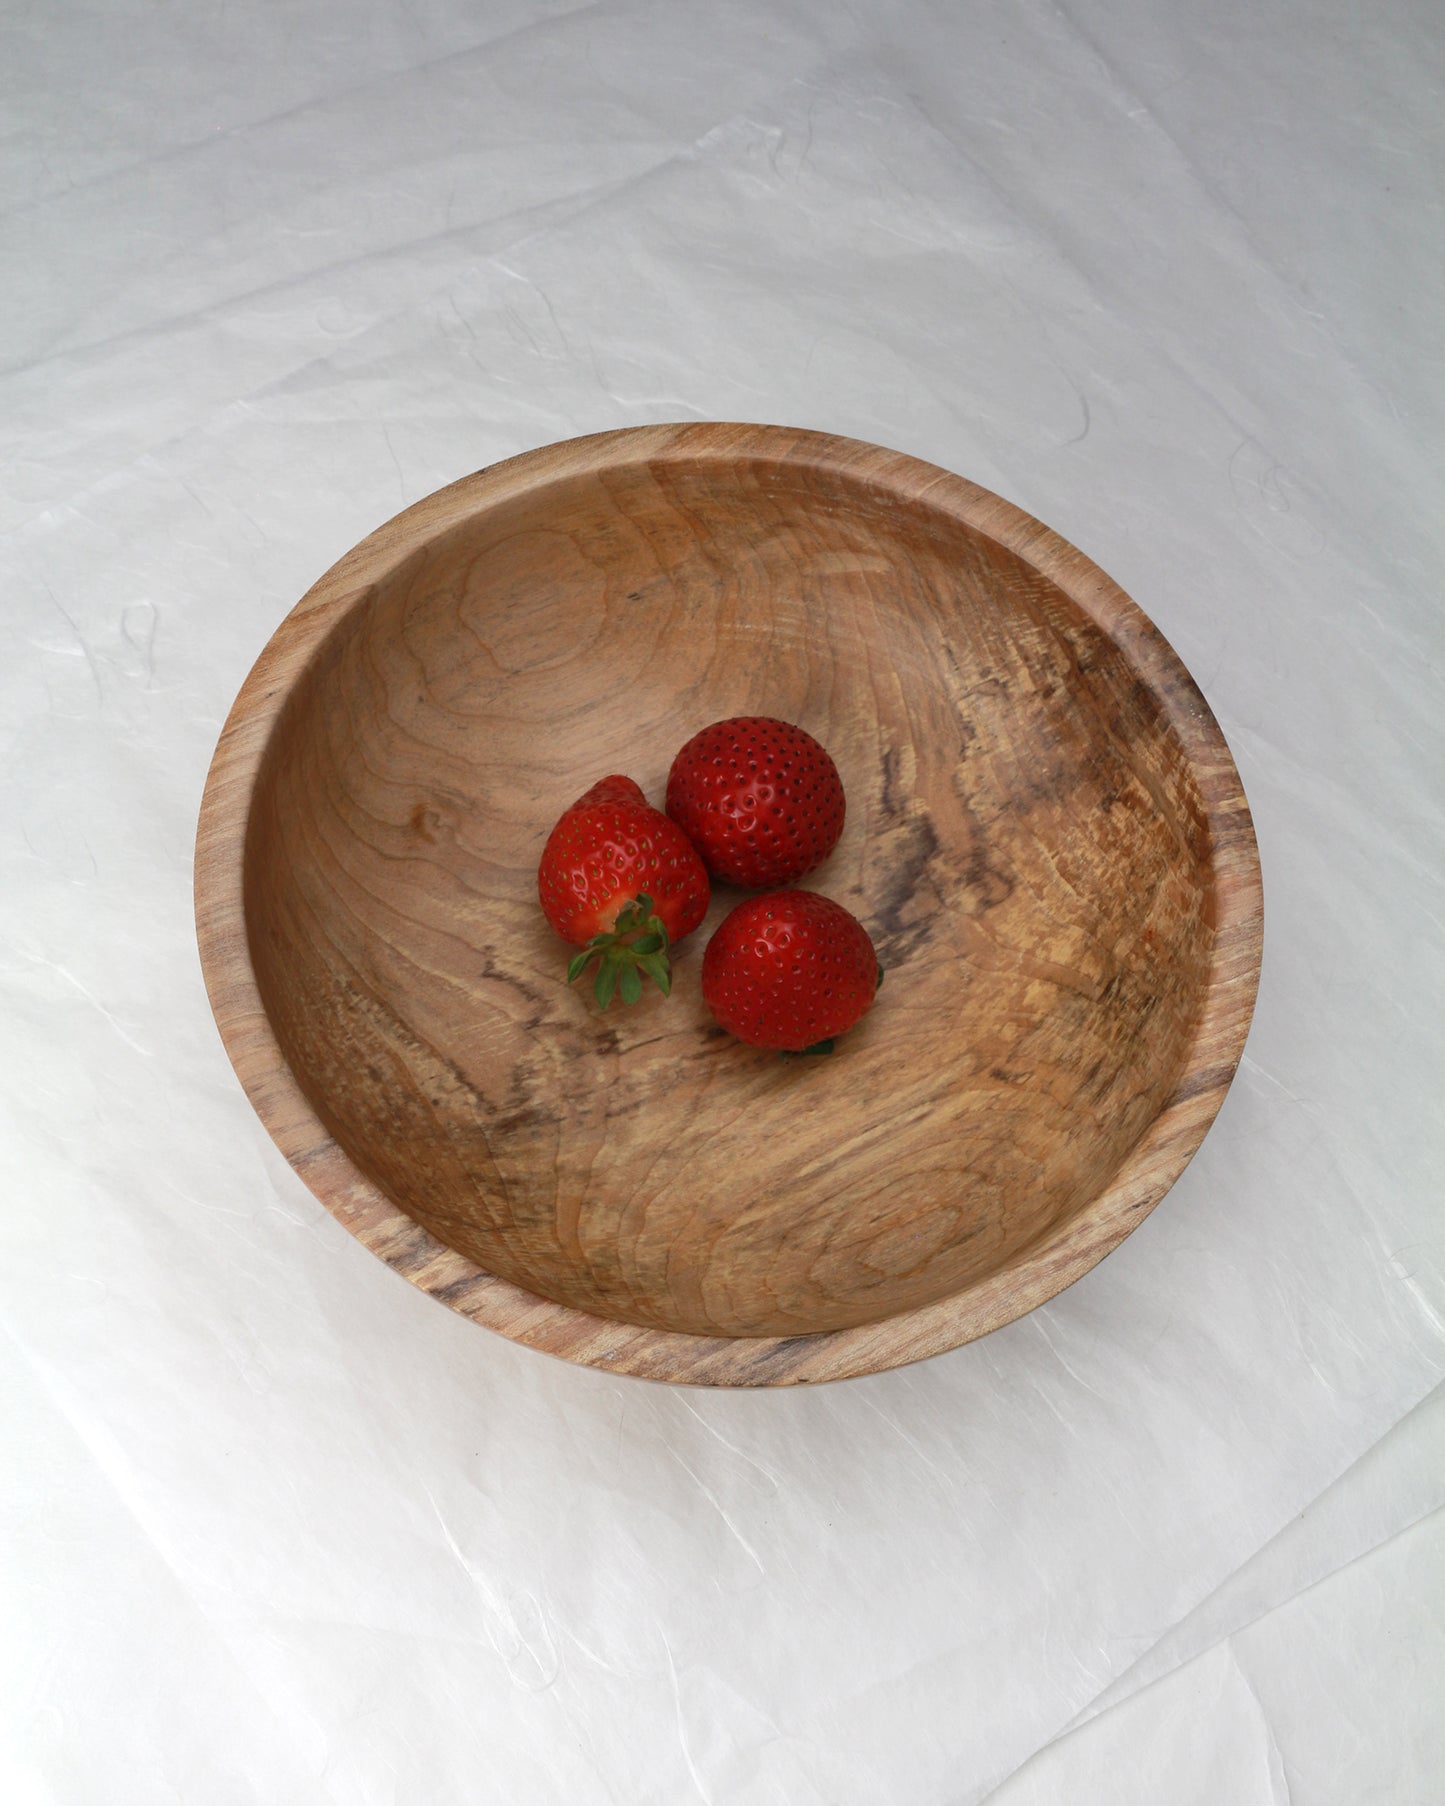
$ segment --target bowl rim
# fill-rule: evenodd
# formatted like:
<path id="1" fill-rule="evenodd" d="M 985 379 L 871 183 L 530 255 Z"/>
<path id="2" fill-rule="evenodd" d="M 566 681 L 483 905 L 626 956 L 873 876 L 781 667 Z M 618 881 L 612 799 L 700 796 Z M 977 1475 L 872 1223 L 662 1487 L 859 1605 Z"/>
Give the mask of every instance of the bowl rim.
<path id="1" fill-rule="evenodd" d="M 198 821 L 194 867 L 197 938 L 208 997 L 226 1052 L 260 1120 L 290 1164 L 332 1214 L 375 1255 L 448 1307 L 529 1347 L 613 1373 L 695 1386 L 772 1386 L 823 1382 L 894 1368 L 955 1348 L 1026 1314 L 1090 1271 L 1148 1214 L 1183 1171 L 1215 1118 L 1242 1055 L 1257 992 L 1262 951 L 1263 895 L 1257 844 L 1242 784 L 1220 727 L 1184 664 L 1142 610 L 1085 555 L 1025 511 L 960 476 L 901 452 L 818 431 L 744 423 L 688 422 L 615 429 L 544 446 L 475 472 L 418 501 L 373 531 L 327 570 L 285 617 L 256 660 L 226 719 L 209 768 Z M 244 911 L 244 857 L 251 798 L 274 729 L 293 687 L 333 629 L 365 593 L 431 538 L 479 512 L 572 477 L 660 460 L 733 460 L 740 458 L 829 469 L 951 516 L 1019 556 L 1067 593 L 1125 655 L 1175 732 L 1198 784 L 1211 842 L 1215 936 L 1204 998 L 1175 1088 L 1102 1191 L 1078 1214 L 1024 1250 L 1014 1264 L 942 1300 L 854 1328 L 782 1337 L 713 1337 L 644 1328 L 589 1314 L 524 1291 L 440 1242 L 404 1212 L 351 1161 L 314 1112 L 275 1039 L 252 967 Z"/>

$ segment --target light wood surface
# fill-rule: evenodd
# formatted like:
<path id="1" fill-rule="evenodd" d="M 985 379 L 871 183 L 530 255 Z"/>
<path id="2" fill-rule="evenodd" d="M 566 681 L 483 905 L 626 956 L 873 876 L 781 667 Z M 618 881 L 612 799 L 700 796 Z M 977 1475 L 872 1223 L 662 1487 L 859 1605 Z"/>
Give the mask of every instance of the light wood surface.
<path id="1" fill-rule="evenodd" d="M 1048 1299 L 1116 1245 L 1174 1182 L 1214 1117 L 1241 1054 L 1261 957 L 1261 892 L 1253 832 L 1234 764 L 1203 698 L 1157 629 L 1089 560 L 1024 513 L 966 481 L 891 451 L 798 430 L 708 424 L 644 428 L 567 442 L 478 473 L 410 508 L 341 559 L 284 621 L 242 689 L 216 752 L 202 811 L 195 872 L 202 964 L 225 1045 L 263 1121 L 307 1184 L 370 1249 L 456 1310 L 532 1346 L 611 1370 L 690 1383 L 753 1385 L 825 1380 L 900 1364 L 972 1339 Z M 798 722 L 828 746 L 844 777 L 849 817 L 839 848 L 808 880 L 867 924 L 888 976 L 877 1006 L 830 1060 L 787 1061 L 729 1040 L 706 1016 L 697 977 L 707 933 L 741 894 L 719 886 L 707 924 L 678 950 L 673 995 L 602 1016 L 561 979 L 567 951 L 536 907 L 536 860 L 557 812 L 602 774 L 629 772 L 659 806 L 671 757 L 707 721 L 746 712 Z"/>

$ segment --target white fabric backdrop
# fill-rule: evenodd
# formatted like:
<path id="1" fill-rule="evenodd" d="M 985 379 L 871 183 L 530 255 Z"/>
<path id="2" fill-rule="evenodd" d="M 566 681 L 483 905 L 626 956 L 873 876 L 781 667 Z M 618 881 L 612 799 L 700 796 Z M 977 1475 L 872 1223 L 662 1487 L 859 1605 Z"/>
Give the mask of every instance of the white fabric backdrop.
<path id="1" fill-rule="evenodd" d="M 23 1 L 0 10 L 0 727 L 0 1057 L 4 1074 L 0 1532 L 0 1795 L 19 1806 L 714 1802 L 716 1806 L 1434 1803 L 1445 1771 L 1445 1486 L 1440 725 L 1442 92 L 1445 28 L 1432 0 L 1172 0 L 899 0 L 396 0 Z M 565 1367 L 476 1330 L 403 1284 L 335 1226 L 272 1149 L 232 1078 L 204 1003 L 190 921 L 190 841 L 206 763 L 231 696 L 280 616 L 328 563 L 402 504 L 502 455 L 603 426 L 694 416 L 803 423 L 899 446 L 992 486 L 1070 536 L 1138 597 L 1201 680 L 1237 755 L 1263 845 L 1268 923 L 1260 1009 L 1240 1077 L 1207 1144 L 1162 1208 L 1103 1267 L 1044 1310 L 975 1346 L 899 1373 L 798 1394 L 676 1392 Z"/>

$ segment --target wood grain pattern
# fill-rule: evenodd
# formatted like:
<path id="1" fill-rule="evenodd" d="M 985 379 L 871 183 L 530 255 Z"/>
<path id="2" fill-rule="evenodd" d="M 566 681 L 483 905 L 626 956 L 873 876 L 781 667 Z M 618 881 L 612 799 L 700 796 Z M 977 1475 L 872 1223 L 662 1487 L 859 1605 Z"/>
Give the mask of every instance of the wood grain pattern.
<path id="1" fill-rule="evenodd" d="M 955 476 L 878 447 L 787 429 L 712 424 L 642 428 L 554 445 L 472 476 L 404 512 L 338 563 L 284 621 L 243 688 L 218 745 L 202 810 L 196 864 L 198 933 L 214 1011 L 233 1062 L 268 1130 L 317 1195 L 377 1254 L 453 1308 L 534 1347 L 616 1371 L 690 1383 L 771 1385 L 842 1377 L 915 1360 L 982 1334 L 1050 1297 L 1113 1248 L 1177 1177 L 1214 1117 L 1244 1045 L 1261 956 L 1261 888 L 1251 821 L 1230 754 L 1200 693 L 1156 629 L 1090 561 L 1021 511 Z M 604 772 L 628 771 L 658 804 L 674 751 L 708 720 L 747 712 L 797 721 L 830 748 L 850 802 L 843 841 L 808 883 L 850 907 L 872 931 L 888 976 L 879 1004 L 830 1061 L 786 1062 L 729 1040 L 709 1022 L 696 982 L 706 936 L 738 893 L 719 891 L 708 922 L 679 952 L 674 995 L 601 1016 L 559 980 L 566 953 L 535 905 L 535 864 L 557 812 Z"/>

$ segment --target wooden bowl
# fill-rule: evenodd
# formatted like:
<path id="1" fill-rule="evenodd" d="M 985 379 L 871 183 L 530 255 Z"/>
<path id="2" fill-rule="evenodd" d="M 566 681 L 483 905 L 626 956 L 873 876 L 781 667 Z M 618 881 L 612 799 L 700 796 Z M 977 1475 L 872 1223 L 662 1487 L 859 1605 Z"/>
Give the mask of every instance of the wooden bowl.
<path id="1" fill-rule="evenodd" d="M 772 1385 L 845 1377 L 906 1363 L 976 1338 L 1053 1296 L 1114 1248 L 1178 1177 L 1216 1113 L 1245 1042 L 1261 952 L 1261 889 L 1251 820 L 1227 746 L 1197 687 L 1155 628 L 1104 574 L 1042 524 L 968 482 L 898 453 L 813 432 L 708 423 L 613 432 L 541 449 L 466 478 L 398 515 L 335 565 L 284 620 L 240 692 L 214 757 L 201 814 L 196 869 L 199 940 L 210 997 L 230 1056 L 262 1120 L 303 1179 L 369 1249 L 454 1309 L 531 1346 L 617 1372 L 695 1384 Z M 748 712 L 802 724 L 830 748 L 848 789 L 847 828 L 833 857 L 805 882 L 848 905 L 872 931 L 888 979 L 874 1010 L 830 1059 L 784 1060 L 733 1041 L 710 1023 L 697 982 L 706 937 L 739 893 L 718 891 L 707 924 L 679 950 L 674 995 L 603 1014 L 561 980 L 567 952 L 537 908 L 536 862 L 557 813 L 602 774 L 628 772 L 660 803 L 673 752 L 708 721 Z"/>

